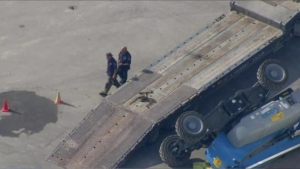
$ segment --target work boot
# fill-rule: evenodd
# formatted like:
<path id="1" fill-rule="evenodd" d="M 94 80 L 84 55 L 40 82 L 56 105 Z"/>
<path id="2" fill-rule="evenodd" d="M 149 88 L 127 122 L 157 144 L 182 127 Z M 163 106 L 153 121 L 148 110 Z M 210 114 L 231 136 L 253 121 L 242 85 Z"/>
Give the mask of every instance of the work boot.
<path id="1" fill-rule="evenodd" d="M 98 94 L 104 97 L 106 97 L 108 94 L 109 89 L 111 88 L 106 86 L 104 90 Z"/>
<path id="2" fill-rule="evenodd" d="M 107 95 L 107 93 L 105 92 L 100 92 L 99 95 L 103 96 L 101 97 L 106 97 Z"/>
<path id="3" fill-rule="evenodd" d="M 120 86 L 121 86 L 126 83 L 122 80 L 119 81 Z"/>

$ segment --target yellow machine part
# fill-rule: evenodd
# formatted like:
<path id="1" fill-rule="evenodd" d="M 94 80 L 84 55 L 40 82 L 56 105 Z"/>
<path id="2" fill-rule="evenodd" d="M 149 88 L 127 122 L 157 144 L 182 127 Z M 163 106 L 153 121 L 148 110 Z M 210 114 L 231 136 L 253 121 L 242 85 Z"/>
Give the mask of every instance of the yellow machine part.
<path id="1" fill-rule="evenodd" d="M 194 162 L 193 165 L 193 169 L 212 169 L 212 168 L 208 162 Z"/>

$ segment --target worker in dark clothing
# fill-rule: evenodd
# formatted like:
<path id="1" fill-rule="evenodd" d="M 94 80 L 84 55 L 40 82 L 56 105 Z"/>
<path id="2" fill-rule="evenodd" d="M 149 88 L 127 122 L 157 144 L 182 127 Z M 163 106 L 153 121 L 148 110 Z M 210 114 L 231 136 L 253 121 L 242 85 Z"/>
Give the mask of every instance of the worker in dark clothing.
<path id="1" fill-rule="evenodd" d="M 131 55 L 128 51 L 126 46 L 123 46 L 119 54 L 118 65 L 118 74 L 121 79 L 120 82 L 121 85 L 125 83 L 126 83 L 128 74 L 128 70 L 130 69 L 131 61 Z"/>
<path id="2" fill-rule="evenodd" d="M 111 53 L 107 53 L 106 55 L 107 61 L 107 70 L 108 80 L 106 84 L 105 83 L 105 87 L 104 91 L 100 92 L 99 94 L 104 97 L 107 96 L 108 93 L 112 85 L 116 86 L 117 88 L 121 86 L 120 85 L 116 78 L 117 76 L 117 63 L 115 59 L 114 59 L 112 54 Z"/>

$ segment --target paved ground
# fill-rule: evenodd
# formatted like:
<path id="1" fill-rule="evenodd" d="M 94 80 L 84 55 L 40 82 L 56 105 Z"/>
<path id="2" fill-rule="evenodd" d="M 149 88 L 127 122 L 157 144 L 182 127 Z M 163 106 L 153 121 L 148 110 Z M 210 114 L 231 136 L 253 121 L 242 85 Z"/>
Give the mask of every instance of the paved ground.
<path id="1" fill-rule="evenodd" d="M 0 120 L 0 150 L 1 156 L 0 160 L 1 168 L 59 168 L 44 160 L 62 140 L 84 117 L 90 111 L 102 101 L 98 94 L 103 87 L 106 79 L 104 54 L 109 51 L 116 55 L 123 44 L 127 46 L 133 57 L 133 64 L 130 76 L 135 74 L 153 61 L 160 57 L 198 30 L 222 14 L 228 12 L 229 6 L 228 1 L 131 1 L 122 2 L 100 1 L 48 1 L 44 2 L 0 1 L 0 65 L 1 89 L 0 100 L 7 99 L 12 111 L 11 113 L 1 113 Z M 52 103 L 59 89 L 65 104 L 57 106 Z M 147 167 L 154 166 L 162 162 L 153 160 Z M 140 152 L 146 156 L 147 152 Z"/>
<path id="2" fill-rule="evenodd" d="M 1 87 L 0 100 L 7 99 L 12 113 L 1 113 L 0 118 L 0 168 L 59 168 L 44 160 L 71 130 L 83 119 L 86 114 L 98 105 L 101 100 L 98 94 L 99 90 L 103 88 L 106 79 L 104 54 L 110 50 L 115 56 L 123 44 L 127 45 L 133 56 L 133 65 L 129 75 L 132 76 L 156 59 L 163 55 L 202 27 L 211 22 L 223 13 L 228 12 L 228 1 L 199 1 L 176 2 L 164 1 L 160 2 L 152 1 L 147 2 L 141 1 L 127 2 L 91 1 L 40 2 L 2 1 L 0 5 L 1 14 L 0 19 L 0 67 Z M 123 167 L 130 168 L 168 168 L 161 161 L 158 155 L 158 147 L 163 138 L 170 133 L 163 133 L 158 143 L 152 146 L 146 147 L 132 154 Z M 225 87 L 226 90 L 220 90 L 218 95 L 209 98 L 203 104 L 203 111 L 207 111 L 221 99 L 231 94 L 238 88 L 251 86 L 255 79 L 256 65 Z M 300 39 L 294 39 L 287 48 L 281 50 L 274 56 L 289 64 L 290 76 L 289 84 L 299 77 L 300 66 L 299 68 Z M 204 149 L 193 153 L 192 161 L 184 167 L 190 167 L 193 161 L 202 161 Z M 65 104 L 57 106 L 52 103 L 58 89 L 60 90 Z M 292 155 L 295 159 L 299 159 L 299 154 L 296 150 Z M 289 163 L 296 167 L 296 163 Z"/>
<path id="3" fill-rule="evenodd" d="M 282 48 L 275 53 L 271 53 L 265 58 L 254 65 L 249 69 L 241 74 L 235 78 L 229 83 L 224 86 L 208 97 L 203 102 L 199 103 L 201 112 L 206 112 L 212 109 L 220 100 L 225 99 L 234 94 L 237 89 L 241 89 L 251 87 L 256 81 L 256 72 L 259 66 L 264 60 L 272 58 L 277 59 L 284 63 L 288 70 L 289 74 L 289 79 L 285 86 L 287 86 L 294 82 L 300 78 L 300 59 L 299 55 L 300 51 L 300 38 L 294 38 L 288 43 L 286 47 Z M 175 133 L 166 133 L 161 134 L 159 142 L 153 146 L 143 147 L 142 149 L 135 152 L 128 158 L 125 164 L 120 167 L 125 168 L 133 168 L 137 167 L 142 168 L 168 168 L 168 166 L 162 162 L 159 156 L 158 152 L 160 144 L 166 136 Z M 276 160 L 274 164 L 269 168 L 300 168 L 298 163 L 300 156 L 300 148 L 287 155 L 283 158 Z M 193 162 L 205 160 L 204 153 L 205 149 L 201 149 L 193 152 L 190 162 L 184 166 L 179 168 L 192 168 Z M 270 96 L 271 97 L 277 92 L 272 92 Z"/>

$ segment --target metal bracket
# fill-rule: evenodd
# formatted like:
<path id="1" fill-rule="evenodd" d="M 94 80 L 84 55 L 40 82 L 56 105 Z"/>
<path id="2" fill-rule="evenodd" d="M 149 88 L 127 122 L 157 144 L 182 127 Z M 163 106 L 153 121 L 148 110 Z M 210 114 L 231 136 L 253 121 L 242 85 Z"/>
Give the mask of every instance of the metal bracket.
<path id="1" fill-rule="evenodd" d="M 152 91 L 147 91 L 145 92 L 139 92 L 140 95 L 142 95 L 138 97 L 130 103 L 130 105 L 137 101 L 138 100 L 140 100 L 140 102 L 149 102 L 146 106 L 149 110 L 150 106 L 154 104 L 155 103 L 156 103 L 155 99 L 151 98 L 149 98 L 149 94 L 151 94 L 154 92 Z"/>

